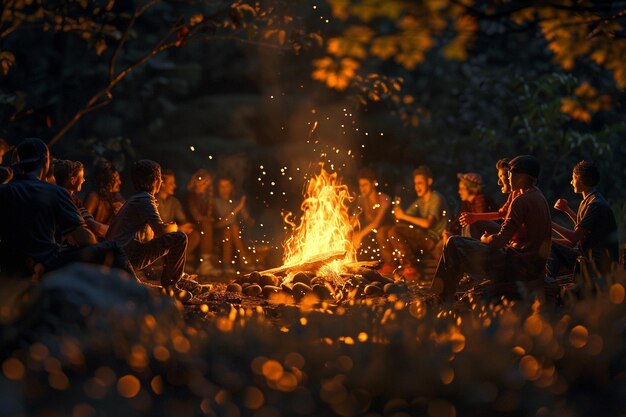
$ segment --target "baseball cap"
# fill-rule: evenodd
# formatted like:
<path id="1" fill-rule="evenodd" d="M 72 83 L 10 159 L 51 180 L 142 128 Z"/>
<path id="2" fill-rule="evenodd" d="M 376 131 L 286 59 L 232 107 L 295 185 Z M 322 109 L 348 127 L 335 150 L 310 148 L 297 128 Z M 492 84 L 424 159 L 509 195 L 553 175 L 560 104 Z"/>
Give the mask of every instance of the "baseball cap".
<path id="1" fill-rule="evenodd" d="M 17 146 L 16 150 L 18 161 L 12 165 L 14 168 L 26 169 L 35 168 L 48 154 L 48 147 L 41 139 L 35 138 L 26 138 Z"/>
<path id="2" fill-rule="evenodd" d="M 537 158 L 531 155 L 521 155 L 512 159 L 508 164 L 510 172 L 517 173 L 521 173 L 529 175 L 535 178 L 539 177 L 540 168 L 540 164 Z"/>

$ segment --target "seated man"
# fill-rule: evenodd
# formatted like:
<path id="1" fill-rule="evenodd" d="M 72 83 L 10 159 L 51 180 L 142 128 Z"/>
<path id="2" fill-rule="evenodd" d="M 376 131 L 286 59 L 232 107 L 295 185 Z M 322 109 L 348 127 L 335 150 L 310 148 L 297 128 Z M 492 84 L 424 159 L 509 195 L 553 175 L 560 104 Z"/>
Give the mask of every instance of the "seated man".
<path id="1" fill-rule="evenodd" d="M 84 168 L 82 163 L 78 161 L 62 160 L 56 160 L 54 164 L 53 172 L 56 184 L 64 188 L 69 192 L 72 199 L 84 220 L 89 230 L 93 232 L 98 238 L 104 238 L 108 229 L 108 225 L 97 222 L 91 214 L 85 208 L 82 201 L 76 193 L 80 192 L 85 181 L 84 174 Z"/>
<path id="2" fill-rule="evenodd" d="M 362 169 L 359 174 L 359 186 L 360 194 L 356 201 L 357 209 L 359 213 L 359 220 L 360 226 L 359 230 L 354 232 L 352 240 L 354 248 L 358 251 L 362 244 L 363 240 L 371 234 L 370 241 L 375 239 L 380 253 L 380 257 L 384 264 L 392 264 L 393 260 L 392 247 L 388 240 L 388 232 L 393 225 L 393 218 L 390 211 L 391 201 L 388 195 L 377 191 L 376 173 L 370 169 Z"/>
<path id="3" fill-rule="evenodd" d="M 69 193 L 63 188 L 43 181 L 50 168 L 50 155 L 46 144 L 39 139 L 29 138 L 21 142 L 17 148 L 18 162 L 12 166 L 16 173 L 15 177 L 10 183 L 0 186 L 0 263 L 1 274 L 21 275 L 28 273 L 36 277 L 43 272 L 56 269 L 69 263 L 78 261 L 101 264 L 123 269 L 132 274 L 132 269 L 118 246 L 112 242 L 106 242 L 96 245 L 96 238 L 87 228 Z M 57 234 L 72 242 L 74 246 L 62 246 L 56 238 Z"/>
<path id="4" fill-rule="evenodd" d="M 490 234 L 494 233 L 500 229 L 500 224 L 493 221 L 504 219 L 513 200 L 519 195 L 519 191 L 511 191 L 508 175 L 509 169 L 509 158 L 503 158 L 496 163 L 496 167 L 498 174 L 498 184 L 503 194 L 508 194 L 507 200 L 498 211 L 482 213 L 472 212 L 460 212 L 459 221 L 462 227 L 469 227 L 474 238 L 476 233 L 482 234 L 486 231 Z"/>
<path id="5" fill-rule="evenodd" d="M 550 256 L 547 265 L 547 281 L 552 281 L 559 273 L 559 269 L 568 272 L 573 272 L 577 257 L 582 254 L 591 264 L 597 273 L 604 275 L 610 272 L 612 264 L 618 261 L 618 236 L 616 220 L 613 212 L 605 199 L 596 189 L 600 176 L 598 169 L 593 162 L 581 161 L 574 167 L 571 182 L 574 192 L 582 195 L 583 199 L 576 214 L 570 209 L 566 200 L 560 198 L 555 205 L 555 209 L 565 212 L 575 226 L 572 230 L 552 222 L 552 229 L 562 237 L 562 239 L 554 239 Z"/>
<path id="6" fill-rule="evenodd" d="M 418 197 L 406 211 L 397 206 L 394 211 L 395 218 L 404 223 L 399 223 L 392 227 L 388 234 L 390 242 L 397 253 L 402 267 L 402 276 L 407 280 L 419 280 L 420 275 L 416 268 L 416 256 L 421 253 L 433 251 L 441 238 L 446 225 L 447 206 L 443 196 L 431 188 L 433 180 L 430 169 L 426 166 L 421 166 L 413 172 L 414 188 Z M 393 265 L 384 265 L 381 269 L 381 274 L 393 268 Z"/>
<path id="7" fill-rule="evenodd" d="M 107 233 L 107 239 L 117 242 L 127 255 L 133 267 L 138 270 L 144 269 L 158 259 L 163 258 L 164 262 L 161 278 L 161 284 L 166 291 L 171 291 L 185 301 L 189 299 L 188 292 L 198 291 L 199 285 L 184 274 L 185 258 L 185 252 L 187 245 L 187 237 L 183 232 L 179 232 L 175 223 L 164 223 L 159 214 L 156 203 L 155 194 L 159 191 L 162 181 L 160 165 L 152 160 L 141 160 L 134 163 L 131 169 L 132 180 L 136 193 L 127 200 L 114 219 Z"/>
<path id="8" fill-rule="evenodd" d="M 507 215 L 498 233 L 490 235 L 485 233 L 479 241 L 471 238 L 454 236 L 447 241 L 433 280 L 432 289 L 440 295 L 444 301 L 452 301 L 459 283 L 464 273 L 477 277 L 486 277 L 496 281 L 515 280 L 528 280 L 541 277 L 550 251 L 551 235 L 551 223 L 549 207 L 542 193 L 535 185 L 540 169 L 538 160 L 532 156 L 522 154 L 509 162 L 509 178 L 512 191 L 521 193 L 512 202 Z M 525 233 L 519 233 L 523 228 Z"/>
<path id="9" fill-rule="evenodd" d="M 161 218 L 164 223 L 176 223 L 179 230 L 187 235 L 188 241 L 186 257 L 188 261 L 200 242 L 200 234 L 188 220 L 186 215 L 180 202 L 174 195 L 176 188 L 176 179 L 173 170 L 165 170 L 161 173 L 163 182 L 159 191 L 156 195 L 156 200 Z"/>

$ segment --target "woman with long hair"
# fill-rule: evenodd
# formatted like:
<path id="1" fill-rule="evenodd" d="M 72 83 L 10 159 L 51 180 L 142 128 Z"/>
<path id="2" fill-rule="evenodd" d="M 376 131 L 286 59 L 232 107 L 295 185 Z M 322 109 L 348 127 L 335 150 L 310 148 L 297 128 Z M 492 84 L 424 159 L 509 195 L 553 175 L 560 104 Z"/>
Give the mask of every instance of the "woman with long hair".
<path id="1" fill-rule="evenodd" d="M 93 175 L 93 191 L 89 193 L 85 201 L 85 208 L 93 215 L 95 220 L 104 224 L 110 225 L 114 217 L 122 206 L 125 200 L 120 193 L 121 180 L 119 172 L 109 161 L 101 160 L 95 164 Z"/>

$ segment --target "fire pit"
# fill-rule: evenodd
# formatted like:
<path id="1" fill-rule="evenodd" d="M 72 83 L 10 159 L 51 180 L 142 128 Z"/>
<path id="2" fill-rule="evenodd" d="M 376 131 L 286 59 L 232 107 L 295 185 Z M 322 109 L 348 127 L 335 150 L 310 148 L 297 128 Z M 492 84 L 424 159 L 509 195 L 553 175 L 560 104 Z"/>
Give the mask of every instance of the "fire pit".
<path id="1" fill-rule="evenodd" d="M 387 293 L 396 293 L 405 291 L 407 287 L 404 283 L 395 283 L 393 279 L 379 274 L 373 269 L 377 262 L 358 262 L 351 238 L 354 226 L 351 221 L 349 213 L 349 204 L 353 199 L 346 185 L 341 183 L 336 172 L 331 174 L 320 164 L 320 172 L 308 181 L 301 207 L 302 213 L 299 224 L 294 223 L 291 212 L 285 216 L 285 222 L 292 226 L 292 232 L 284 244 L 284 252 L 283 265 L 268 270 L 253 272 L 234 281 L 227 287 L 228 291 L 239 292 L 251 296 L 262 296 L 276 302 L 284 303 L 301 301 L 306 297 L 321 301 L 339 302 L 365 296 L 377 296 Z"/>

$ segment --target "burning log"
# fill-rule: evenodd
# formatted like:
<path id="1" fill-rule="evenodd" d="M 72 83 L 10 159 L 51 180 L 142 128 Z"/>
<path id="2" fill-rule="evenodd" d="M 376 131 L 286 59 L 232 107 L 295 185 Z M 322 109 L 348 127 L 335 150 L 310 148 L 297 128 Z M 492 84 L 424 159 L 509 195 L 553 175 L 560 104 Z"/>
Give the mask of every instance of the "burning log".
<path id="1" fill-rule="evenodd" d="M 331 252 L 323 253 L 310 258 L 297 264 L 289 265 L 284 265 L 263 271 L 259 271 L 260 275 L 275 274 L 273 275 L 292 272 L 311 271 L 316 271 L 323 266 L 333 261 L 344 258 L 346 253 L 345 251 L 333 251 Z"/>

